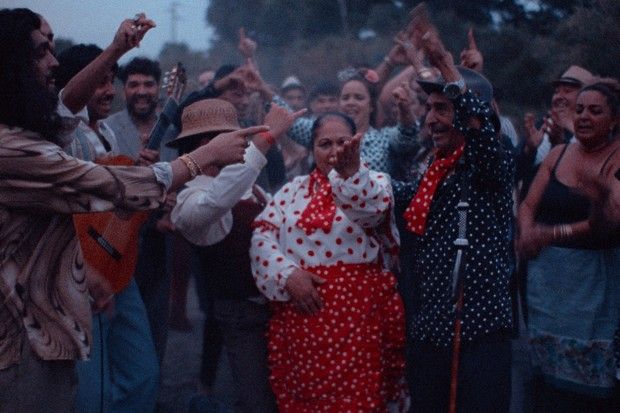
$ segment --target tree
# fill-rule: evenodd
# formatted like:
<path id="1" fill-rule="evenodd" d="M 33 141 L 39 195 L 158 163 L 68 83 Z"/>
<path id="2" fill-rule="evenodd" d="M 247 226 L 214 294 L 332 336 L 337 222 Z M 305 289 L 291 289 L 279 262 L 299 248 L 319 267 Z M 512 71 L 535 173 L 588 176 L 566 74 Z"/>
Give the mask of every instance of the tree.
<path id="1" fill-rule="evenodd" d="M 550 82 L 571 64 L 578 64 L 600 74 L 620 77 L 620 68 L 616 61 L 620 53 L 620 3 L 616 0 L 540 0 L 527 2 L 514 0 L 428 0 L 427 5 L 433 21 L 438 27 L 447 46 L 456 58 L 466 45 L 466 33 L 469 26 L 475 26 L 479 45 L 485 57 L 485 75 L 503 92 L 505 99 L 503 107 L 520 117 L 525 110 L 546 108 L 552 91 Z M 394 34 L 406 25 L 409 11 L 419 0 L 344 0 L 349 37 L 345 36 L 338 0 L 211 0 L 206 16 L 209 23 L 214 26 L 219 37 L 206 60 L 213 66 L 226 63 L 242 62 L 236 51 L 238 27 L 243 27 L 259 43 L 258 60 L 264 77 L 276 84 L 287 75 L 296 74 L 309 85 L 323 78 L 333 80 L 337 71 L 349 65 L 373 66 L 379 64 L 391 46 Z M 362 41 L 356 36 L 362 28 L 372 30 L 377 36 Z"/>

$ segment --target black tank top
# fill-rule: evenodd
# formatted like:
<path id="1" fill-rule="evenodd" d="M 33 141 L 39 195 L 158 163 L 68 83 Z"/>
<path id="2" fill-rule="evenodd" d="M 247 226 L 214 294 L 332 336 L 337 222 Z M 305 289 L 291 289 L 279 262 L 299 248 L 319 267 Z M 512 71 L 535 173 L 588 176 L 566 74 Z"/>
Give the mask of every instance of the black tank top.
<path id="1" fill-rule="evenodd" d="M 568 224 L 581 221 L 588 219 L 590 212 L 590 202 L 587 197 L 577 192 L 577 190 L 562 183 L 557 179 L 556 172 L 558 166 L 566 151 L 568 143 L 562 151 L 551 173 L 550 179 L 543 195 L 537 212 L 536 221 L 547 225 Z"/>

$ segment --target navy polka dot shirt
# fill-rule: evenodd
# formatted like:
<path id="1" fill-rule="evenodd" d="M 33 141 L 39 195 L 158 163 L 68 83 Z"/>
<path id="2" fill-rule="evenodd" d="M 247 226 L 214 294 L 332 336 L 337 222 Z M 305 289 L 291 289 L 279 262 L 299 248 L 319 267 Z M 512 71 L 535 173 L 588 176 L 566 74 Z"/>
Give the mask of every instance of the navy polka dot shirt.
<path id="1" fill-rule="evenodd" d="M 439 185 L 431 205 L 425 235 L 413 237 L 415 246 L 408 268 L 412 268 L 411 273 L 404 276 L 414 277 L 414 312 L 411 328 L 413 338 L 429 342 L 438 346 L 450 346 L 453 340 L 455 313 L 452 295 L 452 274 L 456 253 L 454 242 L 458 234 L 458 214 L 456 207 L 460 199 L 462 174 L 469 174 L 469 181 L 467 236 L 470 246 L 465 253 L 462 339 L 468 341 L 497 331 L 510 329 L 512 325 L 511 302 L 509 291 L 509 283 L 511 271 L 510 237 L 513 218 L 512 207 L 512 180 L 514 169 L 512 158 L 503 148 L 490 120 L 491 110 L 469 91 L 453 101 L 456 112 L 455 126 L 466 136 L 465 152 L 454 172 Z M 401 209 L 412 200 L 419 182 L 405 182 L 392 180 L 396 202 L 401 204 Z M 480 130 L 467 129 L 468 121 L 472 115 L 483 121 Z"/>

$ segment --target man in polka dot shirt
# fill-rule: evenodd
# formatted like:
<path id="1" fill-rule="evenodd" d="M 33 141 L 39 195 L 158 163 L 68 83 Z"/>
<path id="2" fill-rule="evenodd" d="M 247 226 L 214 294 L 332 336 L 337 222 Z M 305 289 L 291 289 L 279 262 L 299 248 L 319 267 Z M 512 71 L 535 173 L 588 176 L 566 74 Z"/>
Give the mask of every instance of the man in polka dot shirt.
<path id="1" fill-rule="evenodd" d="M 510 231 L 512 220 L 511 185 L 514 167 L 511 158 L 502 146 L 497 133 L 499 123 L 488 105 L 492 97 L 492 87 L 483 76 L 464 68 L 457 68 L 434 30 L 422 34 L 421 40 L 431 63 L 440 70 L 443 79 L 433 82 L 418 81 L 428 95 L 426 121 L 431 131 L 435 152 L 429 167 L 420 181 L 415 183 L 393 182 L 396 201 L 408 205 L 404 214 L 408 230 L 413 233 L 414 252 L 404 267 L 410 270 L 404 277 L 412 277 L 414 288 L 410 297 L 404 297 L 413 308 L 409 326 L 408 361 L 408 377 L 412 400 L 412 411 L 448 411 L 454 353 L 459 355 L 455 403 L 458 411 L 498 412 L 508 411 L 510 394 L 510 357 L 511 301 L 509 291 L 510 265 Z M 463 193 L 469 205 L 467 211 L 465 260 L 454 288 L 454 273 L 457 250 L 455 240 L 459 237 L 459 213 L 456 209 Z M 455 331 L 458 298 L 462 293 L 462 304 L 460 332 Z M 457 335 L 461 343 L 458 351 L 454 345 Z"/>

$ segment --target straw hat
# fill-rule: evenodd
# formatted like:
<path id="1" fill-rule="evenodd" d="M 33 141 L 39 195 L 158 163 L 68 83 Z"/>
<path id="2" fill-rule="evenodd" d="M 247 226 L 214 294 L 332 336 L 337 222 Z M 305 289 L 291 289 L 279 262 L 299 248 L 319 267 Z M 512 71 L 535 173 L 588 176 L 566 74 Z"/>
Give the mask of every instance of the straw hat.
<path id="1" fill-rule="evenodd" d="M 177 147 L 182 143 L 193 137 L 206 133 L 215 132 L 221 133 L 239 130 L 240 126 L 238 122 L 237 111 L 231 103 L 220 99 L 205 99 L 196 102 L 186 107 L 183 111 L 181 120 L 182 124 L 182 130 L 176 139 L 168 143 L 168 147 Z"/>

